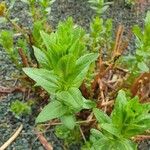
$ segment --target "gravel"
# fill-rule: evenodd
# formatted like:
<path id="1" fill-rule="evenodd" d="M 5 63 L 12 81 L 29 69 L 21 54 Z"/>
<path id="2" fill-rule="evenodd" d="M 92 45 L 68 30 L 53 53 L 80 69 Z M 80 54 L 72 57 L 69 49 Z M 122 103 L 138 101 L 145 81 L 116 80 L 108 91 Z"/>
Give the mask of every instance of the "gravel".
<path id="1" fill-rule="evenodd" d="M 6 141 L 19 126 L 22 122 L 24 127 L 19 137 L 11 144 L 7 150 L 42 150 L 44 149 L 38 140 L 35 134 L 34 129 L 34 124 L 36 113 L 29 116 L 24 116 L 17 120 L 9 110 L 10 105 L 13 101 L 17 99 L 21 100 L 24 99 L 24 95 L 20 93 L 12 93 L 14 94 L 2 95 L 0 97 L 0 138 L 1 136 L 0 145 L 1 145 Z M 56 0 L 52 8 L 51 17 L 49 17 L 49 21 L 53 26 L 55 28 L 59 21 L 63 20 L 69 16 L 72 16 L 77 24 L 82 25 L 85 29 L 89 30 L 89 24 L 91 20 L 94 13 L 90 8 L 86 0 Z M 115 28 L 120 24 L 124 24 L 126 28 L 126 31 L 129 31 L 131 27 L 135 24 L 143 25 L 143 20 L 145 13 L 148 9 L 150 5 L 147 4 L 142 13 L 136 14 L 135 10 L 125 7 L 119 4 L 118 5 L 112 6 L 103 17 L 106 18 L 113 18 Z M 16 82 L 17 77 L 16 76 L 19 72 L 11 62 L 8 56 L 0 46 L 0 86 L 12 87 Z M 20 23 L 27 27 L 31 27 L 31 21 L 29 16 L 27 12 L 28 7 L 20 1 L 17 1 L 14 6 L 12 13 L 11 18 L 19 18 L 19 23 Z M 61 141 L 57 139 L 57 138 L 53 132 L 54 129 L 50 129 L 45 135 L 48 141 L 53 144 L 55 150 L 63 150 Z M 139 144 L 139 150 L 150 150 L 150 141 L 145 141 Z M 129 49 L 132 51 L 134 50 L 134 45 L 132 46 L 134 39 L 132 39 Z M 10 25 L 5 26 L 1 23 L 0 29 L 10 28 Z M 75 146 L 70 149 L 75 150 L 80 149 Z M 32 112 L 36 112 L 36 107 L 34 107 Z M 9 5 L 10 0 L 7 0 Z"/>

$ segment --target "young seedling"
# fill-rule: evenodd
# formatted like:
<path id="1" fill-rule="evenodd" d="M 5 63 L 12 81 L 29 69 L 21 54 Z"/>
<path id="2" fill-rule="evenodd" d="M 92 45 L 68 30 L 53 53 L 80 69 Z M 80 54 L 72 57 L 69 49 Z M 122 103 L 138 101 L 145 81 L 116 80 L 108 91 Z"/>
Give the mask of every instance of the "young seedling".
<path id="1" fill-rule="evenodd" d="M 22 102 L 18 100 L 17 100 L 13 102 L 10 107 L 11 112 L 15 115 L 16 118 L 18 118 L 22 115 L 27 115 L 31 114 L 31 106 L 32 104 L 25 102 L 27 103 Z"/>

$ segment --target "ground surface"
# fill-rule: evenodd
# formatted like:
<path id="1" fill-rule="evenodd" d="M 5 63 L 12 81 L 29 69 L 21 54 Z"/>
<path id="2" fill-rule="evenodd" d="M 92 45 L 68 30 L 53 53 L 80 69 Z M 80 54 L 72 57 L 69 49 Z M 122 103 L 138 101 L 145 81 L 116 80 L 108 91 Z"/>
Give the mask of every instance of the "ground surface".
<path id="1" fill-rule="evenodd" d="M 12 102 L 17 99 L 21 100 L 24 99 L 24 95 L 20 93 L 13 93 L 15 94 L 4 95 L 0 95 L 0 146 L 11 136 L 15 129 L 19 127 L 20 123 L 23 123 L 24 127 L 22 132 L 15 142 L 11 144 L 8 150 L 44 150 L 40 143 L 37 139 L 37 137 L 34 132 L 34 117 L 36 113 L 31 116 L 27 116 L 20 119 L 16 119 L 9 110 L 9 107 Z M 86 0 L 56 0 L 53 6 L 52 11 L 52 16 L 49 20 L 55 28 L 59 20 L 64 20 L 68 16 L 72 16 L 75 20 L 75 22 L 81 25 L 88 30 L 89 26 L 89 22 L 94 14 Z M 128 31 L 133 24 L 137 24 L 142 25 L 146 10 L 149 8 L 148 3 L 141 8 L 144 9 L 140 12 L 138 12 L 133 8 L 131 9 L 126 7 L 122 4 L 120 4 L 113 6 L 105 13 L 104 17 L 110 17 L 114 19 L 114 24 L 115 28 L 118 24 L 124 24 Z M 13 87 L 16 82 L 16 78 L 14 76 L 19 73 L 13 65 L 4 50 L 0 46 L 0 86 Z M 21 2 L 17 1 L 13 10 L 12 14 L 12 18 L 17 17 L 20 19 L 20 23 L 24 24 L 26 26 L 31 26 L 31 21 L 26 12 L 28 8 Z M 47 132 L 45 136 L 46 136 L 48 141 L 53 144 L 55 150 L 63 150 L 62 145 L 60 141 L 56 137 L 53 133 L 53 128 Z M 139 144 L 139 149 L 144 150 L 150 150 L 150 142 L 146 141 Z M 0 29 L 9 28 L 9 26 L 0 25 Z M 70 150 L 79 150 L 79 148 L 74 146 Z M 132 52 L 134 49 L 134 45 L 129 47 Z M 33 108 L 33 112 L 37 112 L 35 108 Z"/>

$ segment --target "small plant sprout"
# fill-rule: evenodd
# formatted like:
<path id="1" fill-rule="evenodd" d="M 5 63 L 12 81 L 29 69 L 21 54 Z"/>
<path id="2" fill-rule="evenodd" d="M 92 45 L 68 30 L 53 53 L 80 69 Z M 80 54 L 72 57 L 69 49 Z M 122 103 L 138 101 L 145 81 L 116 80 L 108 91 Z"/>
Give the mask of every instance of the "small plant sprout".
<path id="1" fill-rule="evenodd" d="M 31 112 L 31 105 L 28 103 L 27 102 L 25 103 L 18 100 L 17 100 L 13 102 L 10 107 L 11 113 L 12 111 L 16 118 L 17 117 L 18 118 L 22 116 L 20 115 L 29 115 Z"/>
<path id="2" fill-rule="evenodd" d="M 91 8 L 99 15 L 103 14 L 109 7 L 110 4 L 112 4 L 112 2 L 105 2 L 105 0 L 89 0 L 90 5 L 91 3 Z"/>

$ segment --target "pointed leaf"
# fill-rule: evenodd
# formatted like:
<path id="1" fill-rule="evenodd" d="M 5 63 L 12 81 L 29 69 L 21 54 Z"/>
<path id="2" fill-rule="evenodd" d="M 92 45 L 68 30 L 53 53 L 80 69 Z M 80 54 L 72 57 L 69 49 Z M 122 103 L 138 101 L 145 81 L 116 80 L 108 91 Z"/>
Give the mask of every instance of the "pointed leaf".
<path id="1" fill-rule="evenodd" d="M 104 130 L 115 136 L 119 138 L 121 138 L 121 136 L 118 130 L 113 124 L 103 123 L 99 125 L 101 126 L 100 127 Z"/>
<path id="2" fill-rule="evenodd" d="M 57 76 L 51 71 L 49 71 L 45 69 L 29 68 L 23 68 L 23 71 L 32 79 L 36 82 L 36 85 L 43 87 L 47 92 L 51 94 L 52 93 L 57 92 L 55 91 L 59 90 L 59 80 L 58 76 Z"/>
<path id="3" fill-rule="evenodd" d="M 58 100 L 63 102 L 65 105 L 70 106 L 70 109 L 77 111 L 77 112 L 80 111 L 83 106 L 83 102 L 82 95 L 79 89 L 75 88 L 72 88 L 67 91 L 63 91 L 57 94 L 57 98 Z"/>
<path id="4" fill-rule="evenodd" d="M 75 120 L 76 122 L 76 120 L 74 116 L 72 115 L 64 115 L 66 116 L 62 116 L 61 119 L 62 123 L 68 128 L 71 130 L 73 130 L 76 124 Z"/>
<path id="5" fill-rule="evenodd" d="M 43 51 L 36 47 L 33 47 L 34 51 L 34 54 L 38 62 L 42 68 L 49 69 L 50 70 L 51 69 L 51 65 L 46 55 Z"/>
<path id="6" fill-rule="evenodd" d="M 46 105 L 36 119 L 36 123 L 39 123 L 47 121 L 53 119 L 58 118 L 62 116 L 67 112 L 67 108 L 65 107 L 59 102 L 55 100 L 55 101 L 50 102 L 48 105 Z"/>
<path id="7" fill-rule="evenodd" d="M 105 123 L 111 123 L 111 120 L 109 116 L 102 111 L 97 108 L 94 108 L 93 111 L 95 116 L 97 120 L 100 124 Z"/>
<path id="8" fill-rule="evenodd" d="M 96 107 L 96 103 L 95 102 L 91 100 L 86 100 L 83 96 L 84 105 L 83 103 L 83 108 L 88 109 L 95 108 Z"/>
<path id="9" fill-rule="evenodd" d="M 120 90 L 116 99 L 115 104 L 113 111 L 111 115 L 113 123 L 114 124 L 120 128 L 121 126 L 122 128 L 123 121 L 125 117 L 124 114 L 125 116 L 124 111 L 125 107 L 127 103 L 127 101 L 125 93 L 123 90 Z"/>
<path id="10" fill-rule="evenodd" d="M 76 63 L 76 68 L 74 74 L 75 80 L 74 78 L 73 84 L 74 86 L 79 87 L 83 81 L 83 80 L 85 77 L 89 68 L 90 64 L 95 61 L 97 60 L 95 59 L 97 59 L 99 55 L 96 53 L 89 53 L 91 54 L 87 54 L 79 58 Z"/>

